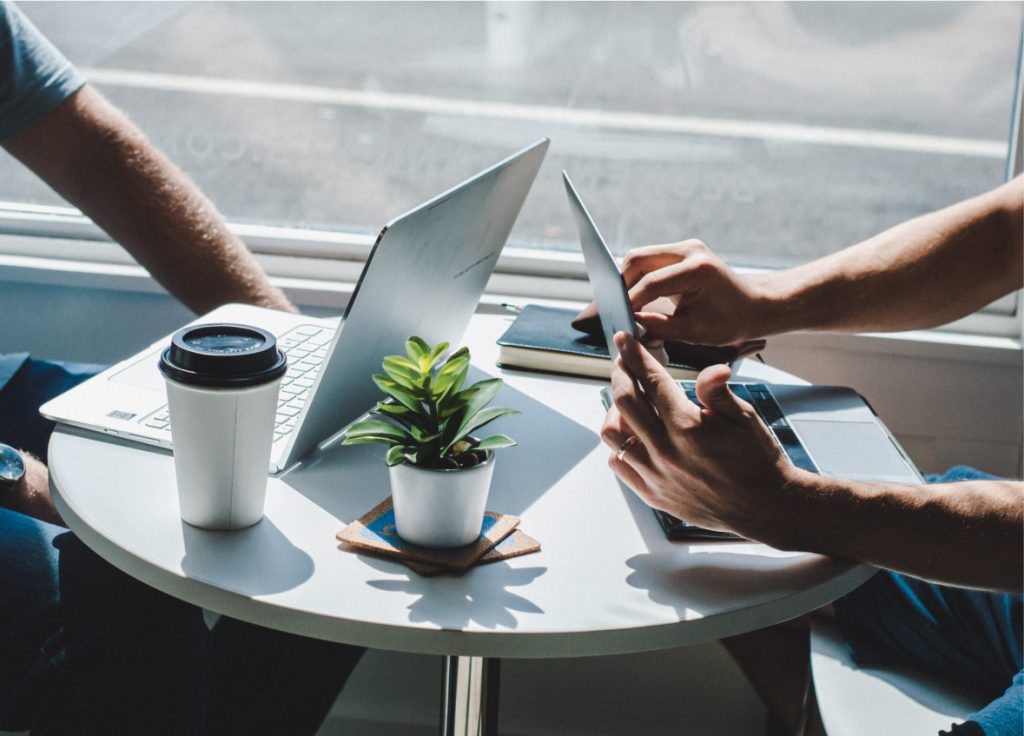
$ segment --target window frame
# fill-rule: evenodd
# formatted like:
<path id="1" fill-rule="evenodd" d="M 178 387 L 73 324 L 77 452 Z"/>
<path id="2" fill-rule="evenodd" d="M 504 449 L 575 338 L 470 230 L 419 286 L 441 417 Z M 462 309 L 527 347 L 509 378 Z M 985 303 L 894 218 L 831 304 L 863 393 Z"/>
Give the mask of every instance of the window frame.
<path id="1" fill-rule="evenodd" d="M 0 280 L 87 283 L 96 288 L 125 288 L 160 291 L 153 279 L 97 226 L 74 208 L 0 201 Z M 314 306 L 337 307 L 348 300 L 376 237 L 361 233 L 230 223 L 228 227 L 248 245 L 272 278 L 299 303 Z M 505 246 L 481 304 L 483 310 L 498 308 L 503 300 L 578 304 L 590 300 L 590 289 L 581 254 Z M 1017 291 L 955 322 L 929 330 L 897 333 L 896 339 L 913 342 L 974 344 L 992 337 L 992 346 L 1021 348 L 1024 337 L 1024 314 L 1021 291 Z M 1005 176 L 1007 180 L 1024 172 L 1024 33 L 1020 36 Z M 738 268 L 740 272 L 762 272 L 768 269 Z"/>
<path id="2" fill-rule="evenodd" d="M 138 279 L 150 277 L 94 223 L 73 208 L 0 202 L 0 260 L 8 276 L 19 265 L 39 271 L 52 261 L 52 276 L 80 269 L 91 284 L 102 285 L 101 274 L 110 274 L 112 285 L 135 273 L 132 282 L 138 286 Z M 351 293 L 376 237 L 364 234 L 273 226 L 229 223 L 229 228 L 249 246 L 273 280 L 304 303 L 321 306 L 335 305 Z M 485 295 L 484 306 L 525 300 L 575 304 L 590 300 L 589 284 L 581 254 L 505 246 Z M 935 332 L 1020 339 L 1024 334 L 1020 292 L 1015 292 L 960 320 L 935 328 Z M 739 268 L 740 273 L 763 272 L 768 269 Z M 59 281 L 76 282 L 69 274 Z"/>

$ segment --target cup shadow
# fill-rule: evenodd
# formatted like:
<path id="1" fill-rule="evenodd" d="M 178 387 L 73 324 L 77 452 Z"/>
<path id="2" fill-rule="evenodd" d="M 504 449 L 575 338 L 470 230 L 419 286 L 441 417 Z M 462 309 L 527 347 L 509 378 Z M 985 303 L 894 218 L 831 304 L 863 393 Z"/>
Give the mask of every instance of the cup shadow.
<path id="1" fill-rule="evenodd" d="M 310 578 L 314 571 L 314 561 L 308 554 L 297 547 L 265 516 L 260 522 L 246 529 L 231 531 L 215 531 L 203 530 L 181 522 L 185 554 L 181 563 L 182 569 L 190 578 L 202 581 L 210 579 L 209 570 L 217 570 L 217 581 L 210 583 L 224 588 L 224 581 L 231 581 L 230 589 L 234 592 L 249 596 L 265 595 L 293 589 Z"/>

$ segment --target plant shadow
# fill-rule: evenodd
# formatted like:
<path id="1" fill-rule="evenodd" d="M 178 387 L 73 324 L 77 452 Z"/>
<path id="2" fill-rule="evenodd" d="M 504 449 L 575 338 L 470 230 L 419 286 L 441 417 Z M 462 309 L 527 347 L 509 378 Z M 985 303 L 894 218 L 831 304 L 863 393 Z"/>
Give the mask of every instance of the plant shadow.
<path id="1" fill-rule="evenodd" d="M 394 576 L 368 581 L 368 585 L 379 590 L 399 592 L 418 597 L 408 606 L 410 622 L 433 624 L 447 630 L 463 630 L 471 626 L 487 629 L 514 629 L 518 627 L 517 614 L 542 614 L 543 610 L 531 601 L 509 589 L 528 586 L 547 571 L 544 567 L 515 568 L 503 561 L 478 566 L 461 575 L 424 577 L 410 571 L 394 562 L 361 554 L 362 561 L 376 571 Z"/>

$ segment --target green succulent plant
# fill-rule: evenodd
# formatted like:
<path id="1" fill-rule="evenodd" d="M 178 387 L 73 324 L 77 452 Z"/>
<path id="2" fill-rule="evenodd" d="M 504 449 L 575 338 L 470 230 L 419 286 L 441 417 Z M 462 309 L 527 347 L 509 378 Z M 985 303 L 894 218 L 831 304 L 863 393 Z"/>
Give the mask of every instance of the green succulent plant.
<path id="1" fill-rule="evenodd" d="M 517 443 L 507 435 L 497 434 L 480 439 L 470 435 L 499 417 L 520 413 L 510 408 L 487 407 L 503 383 L 500 378 L 483 380 L 464 388 L 470 361 L 469 349 L 463 347 L 451 354 L 444 363 L 438 364 L 450 345 L 446 341 L 432 347 L 415 335 L 406 341 L 407 356 L 395 355 L 386 357 L 381 365 L 384 373 L 372 375 L 373 382 L 388 396 L 369 412 L 381 418 L 368 418 L 355 423 L 347 431 L 342 444 L 351 445 L 381 443 L 389 445 L 385 463 L 390 466 L 405 462 L 422 468 L 445 469 L 469 467 L 483 462 L 490 450 L 512 446 Z"/>

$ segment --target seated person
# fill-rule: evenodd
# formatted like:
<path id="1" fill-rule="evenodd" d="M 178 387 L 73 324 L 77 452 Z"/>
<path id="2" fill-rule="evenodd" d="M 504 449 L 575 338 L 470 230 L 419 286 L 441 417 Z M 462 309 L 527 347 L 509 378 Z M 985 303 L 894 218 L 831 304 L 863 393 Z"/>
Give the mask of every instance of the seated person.
<path id="1" fill-rule="evenodd" d="M 40 734 L 315 734 L 363 650 L 268 630 L 224 617 L 209 631 L 201 610 L 152 590 L 103 562 L 64 528 L 50 498 L 45 460 L 51 425 L 38 415 L 38 406 L 94 373 L 97 367 L 64 365 L 35 360 L 23 353 L 0 356 L 0 442 L 19 453 L 27 472 L 14 482 L 0 480 L 0 730 L 27 730 Z M 284 294 L 272 285 L 247 249 L 226 227 L 213 205 L 48 43 L 14 5 L 0 1 L 0 144 L 114 237 L 173 294 L 201 313 L 230 300 L 295 311 Z"/>
<path id="2" fill-rule="evenodd" d="M 783 549 L 816 552 L 868 563 L 886 569 L 834 605 L 834 615 L 855 660 L 860 664 L 917 663 L 984 691 L 992 702 L 953 728 L 957 734 L 1022 734 L 1022 577 L 1024 573 L 1024 484 L 960 468 L 928 486 L 856 482 L 814 475 L 790 464 L 752 408 L 728 389 L 729 367 L 711 366 L 698 375 L 696 392 L 705 410 L 694 405 L 643 345 L 620 332 L 612 374 L 613 403 L 601 432 L 611 449 L 610 466 L 646 503 L 700 526 L 730 532 Z M 928 328 L 962 317 L 1021 287 L 1024 280 L 1024 178 L 1018 178 L 987 193 L 902 224 L 847 249 L 793 269 L 757 275 L 738 275 L 698 240 L 639 248 L 628 253 L 623 269 L 638 319 L 650 339 L 676 339 L 714 345 L 800 330 L 887 331 Z M 726 641 L 762 695 L 783 733 L 800 733 L 807 665 L 807 628 L 791 627 Z M 824 732 L 815 708 L 807 713 L 806 733 Z M 646 312 L 647 305 L 668 298 L 670 307 Z"/>

